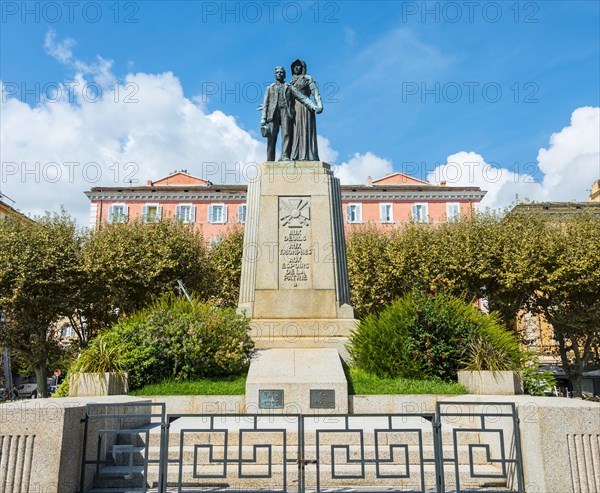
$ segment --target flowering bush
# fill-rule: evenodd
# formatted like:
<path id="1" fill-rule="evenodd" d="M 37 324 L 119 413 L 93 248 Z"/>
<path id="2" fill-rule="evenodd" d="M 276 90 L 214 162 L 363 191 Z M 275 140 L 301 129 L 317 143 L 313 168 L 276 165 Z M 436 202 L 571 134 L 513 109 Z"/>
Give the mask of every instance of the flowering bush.
<path id="1" fill-rule="evenodd" d="M 149 308 L 136 313 L 102 334 L 105 343 L 120 348 L 120 361 L 122 369 L 128 372 L 132 389 L 167 379 L 186 380 L 199 377 L 236 374 L 242 372 L 248 367 L 254 344 L 249 336 L 249 319 L 237 314 L 234 308 L 224 308 L 210 302 L 204 303 L 192 298 L 191 302 L 186 299 L 180 300 L 170 296 L 156 302 Z"/>
<path id="2" fill-rule="evenodd" d="M 367 316 L 351 336 L 348 349 L 358 367 L 379 376 L 412 378 L 421 377 L 437 377 L 445 380 L 456 379 L 457 369 L 472 366 L 471 355 L 468 350 L 474 340 L 483 340 L 495 348 L 506 369 L 516 369 L 520 366 L 523 356 L 519 350 L 516 337 L 503 326 L 498 315 L 494 313 L 487 315 L 463 297 L 452 296 L 446 288 L 449 284 L 448 280 L 435 279 L 427 292 L 414 291 L 408 295 L 395 301 L 381 312 Z"/>

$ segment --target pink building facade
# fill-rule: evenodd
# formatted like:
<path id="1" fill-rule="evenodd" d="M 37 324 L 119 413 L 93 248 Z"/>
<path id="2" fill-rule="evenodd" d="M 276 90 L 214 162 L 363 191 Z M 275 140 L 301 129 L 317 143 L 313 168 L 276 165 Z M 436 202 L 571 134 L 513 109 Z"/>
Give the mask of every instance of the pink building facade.
<path id="1" fill-rule="evenodd" d="M 218 185 L 183 172 L 176 172 L 156 182 L 148 181 L 145 186 L 111 187 L 95 187 L 85 193 L 90 200 L 90 227 L 96 227 L 103 223 L 135 221 L 151 222 L 167 218 L 173 218 L 200 228 L 207 241 L 215 241 L 234 225 L 244 225 L 246 216 L 246 185 Z M 434 185 L 401 173 L 395 173 L 376 180 L 370 180 L 364 185 L 342 185 L 341 192 L 347 230 L 362 224 L 372 224 L 382 228 L 399 227 L 412 221 L 435 223 L 451 221 L 472 213 L 486 192 L 477 187 L 450 187 L 443 184 Z"/>

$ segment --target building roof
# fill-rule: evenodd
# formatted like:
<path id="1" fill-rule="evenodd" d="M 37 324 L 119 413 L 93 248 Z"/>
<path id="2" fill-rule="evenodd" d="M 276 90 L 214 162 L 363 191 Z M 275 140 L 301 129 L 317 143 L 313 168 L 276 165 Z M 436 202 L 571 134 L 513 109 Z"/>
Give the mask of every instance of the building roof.
<path id="1" fill-rule="evenodd" d="M 186 170 L 174 172 L 166 177 L 165 177 L 154 182 L 150 181 L 147 182 L 147 186 L 170 186 L 187 185 L 210 186 L 212 182 L 195 177 L 189 174 Z"/>
<path id="2" fill-rule="evenodd" d="M 573 201 L 569 202 L 525 202 L 516 204 L 511 210 L 510 213 L 528 212 L 536 212 L 554 215 L 568 215 L 580 213 L 585 210 L 591 211 L 595 211 L 600 215 L 600 202 L 586 202 Z"/>
<path id="3" fill-rule="evenodd" d="M 192 176 L 185 171 L 180 171 L 156 181 L 148 181 L 146 185 L 134 186 L 124 186 L 94 187 L 85 193 L 91 200 L 150 200 L 159 198 L 165 200 L 180 200 L 219 199 L 234 198 L 245 199 L 247 184 L 214 184 L 209 181 Z M 429 200 L 433 199 L 444 200 L 481 200 L 486 192 L 477 187 L 450 187 L 442 185 L 434 185 L 402 173 L 394 173 L 380 179 L 374 180 L 366 185 L 341 185 L 341 190 L 345 199 L 359 198 L 367 200 L 408 199 Z"/>
<path id="4" fill-rule="evenodd" d="M 426 181 L 421 180 L 400 172 L 396 172 L 385 176 L 385 177 L 374 180 L 372 180 L 372 184 L 383 185 L 404 185 L 408 184 L 419 185 L 428 185 L 430 184 Z"/>

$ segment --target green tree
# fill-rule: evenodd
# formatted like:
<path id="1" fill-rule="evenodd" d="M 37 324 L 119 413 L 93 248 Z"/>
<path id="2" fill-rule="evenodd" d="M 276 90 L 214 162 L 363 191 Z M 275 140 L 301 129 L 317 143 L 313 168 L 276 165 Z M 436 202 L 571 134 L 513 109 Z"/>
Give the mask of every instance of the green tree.
<path id="1" fill-rule="evenodd" d="M 348 271 L 351 288 L 351 302 L 358 316 L 363 316 L 390 301 L 392 295 L 390 291 L 393 284 L 391 276 L 392 268 L 388 259 L 388 248 L 391 238 L 373 226 L 365 226 L 352 231 L 347 238 L 347 251 Z"/>
<path id="2" fill-rule="evenodd" d="M 585 368 L 592 360 L 600 343 L 600 218 L 593 214 L 581 213 L 560 221 L 555 220 L 549 226 L 552 241 L 546 245 L 545 255 L 548 259 L 546 275 L 540 289 L 535 292 L 534 301 L 536 308 L 543 313 L 553 328 L 555 338 L 558 342 L 563 369 L 573 383 L 575 396 L 581 396 L 581 377 Z"/>
<path id="3" fill-rule="evenodd" d="M 237 306 L 239 295 L 243 249 L 244 230 L 240 227 L 234 227 L 225 234 L 219 240 L 210 250 L 209 254 L 210 262 L 216 282 L 214 295 L 220 297 L 226 306 Z"/>
<path id="4" fill-rule="evenodd" d="M 103 312 L 105 317 L 130 314 L 149 305 L 152 300 L 165 294 L 177 292 L 177 280 L 182 280 L 189 291 L 193 291 L 203 298 L 208 297 L 213 287 L 213 279 L 205 245 L 201 234 L 188 225 L 173 221 L 166 220 L 150 224 L 138 222 L 104 225 L 92 234 L 82 252 L 82 266 L 94 288 L 94 296 L 98 311 Z"/>
<path id="5" fill-rule="evenodd" d="M 60 350 L 56 322 L 71 312 L 76 304 L 78 290 L 83 278 L 78 260 L 82 245 L 82 239 L 72 219 L 64 211 L 60 214 L 48 214 L 34 222 L 23 223 L 7 219 L 0 222 L 0 311 L 3 315 L 0 325 L 0 346 L 8 347 L 29 363 L 35 372 L 39 396 L 46 396 L 47 365 L 50 359 L 56 358 Z"/>

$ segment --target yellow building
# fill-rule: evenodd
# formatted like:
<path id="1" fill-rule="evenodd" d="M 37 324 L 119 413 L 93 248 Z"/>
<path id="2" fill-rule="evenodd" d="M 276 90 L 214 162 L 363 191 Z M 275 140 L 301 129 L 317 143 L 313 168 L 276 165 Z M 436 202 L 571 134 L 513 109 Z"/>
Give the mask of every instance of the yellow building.
<path id="1" fill-rule="evenodd" d="M 589 195 L 589 200 L 592 202 L 600 202 L 600 180 L 598 180 L 593 183 L 590 196 Z"/>
<path id="2" fill-rule="evenodd" d="M 0 220 L 9 217 L 16 218 L 25 221 L 31 221 L 31 219 L 15 209 L 8 203 L 9 201 L 15 203 L 8 197 L 0 192 Z"/>

